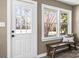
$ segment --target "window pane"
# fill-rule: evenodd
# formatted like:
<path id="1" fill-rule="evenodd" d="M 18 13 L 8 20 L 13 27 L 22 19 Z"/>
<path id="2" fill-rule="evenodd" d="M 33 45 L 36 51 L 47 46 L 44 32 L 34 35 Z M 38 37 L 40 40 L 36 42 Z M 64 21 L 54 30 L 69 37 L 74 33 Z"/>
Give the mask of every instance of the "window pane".
<path id="1" fill-rule="evenodd" d="M 63 35 L 67 34 L 68 32 L 68 21 L 67 23 L 68 19 L 68 14 L 64 12 L 61 12 L 60 15 L 60 34 Z"/>
<path id="2" fill-rule="evenodd" d="M 31 33 L 32 31 L 32 9 L 30 7 L 30 9 L 23 6 L 16 6 L 16 30 L 18 30 L 22 32 L 23 31 L 25 31 L 27 33 Z"/>
<path id="3" fill-rule="evenodd" d="M 56 26 L 57 22 L 56 24 L 57 18 L 56 20 L 57 16 L 57 11 L 52 9 L 44 8 L 44 20 L 43 18 L 44 22 L 44 37 L 51 37 L 56 35 L 57 34 L 56 30 Z"/>

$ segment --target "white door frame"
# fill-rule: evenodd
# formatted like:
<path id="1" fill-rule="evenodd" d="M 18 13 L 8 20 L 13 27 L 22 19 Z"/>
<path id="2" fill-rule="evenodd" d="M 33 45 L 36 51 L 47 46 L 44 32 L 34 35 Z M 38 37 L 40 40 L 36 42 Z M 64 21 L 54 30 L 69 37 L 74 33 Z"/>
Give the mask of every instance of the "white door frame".
<path id="1" fill-rule="evenodd" d="M 12 53 L 11 52 L 11 6 L 12 0 L 7 0 L 7 58 L 11 58 Z M 20 0 L 18 1 L 23 1 L 34 4 L 36 5 L 36 9 L 37 7 L 37 2 L 33 1 L 25 0 Z M 36 20 L 36 25 L 37 23 L 37 10 L 35 12 L 36 14 L 36 18 L 35 16 Z M 36 26 L 36 33 L 37 31 L 37 24 Z M 36 43 L 35 44 L 37 45 L 37 40 L 35 41 Z M 36 47 L 36 54 L 37 52 L 37 46 Z M 37 38 L 37 32 L 36 34 L 36 40 Z M 37 56 L 36 55 L 36 57 L 37 57 Z"/>

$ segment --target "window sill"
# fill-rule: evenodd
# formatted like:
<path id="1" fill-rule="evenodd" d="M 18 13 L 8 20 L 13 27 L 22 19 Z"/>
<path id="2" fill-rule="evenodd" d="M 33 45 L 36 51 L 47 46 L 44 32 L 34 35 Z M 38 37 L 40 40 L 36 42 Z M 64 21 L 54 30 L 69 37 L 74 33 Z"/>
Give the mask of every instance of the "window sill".
<path id="1" fill-rule="evenodd" d="M 42 40 L 43 42 L 46 41 L 58 40 L 61 40 L 62 38 L 62 36 L 58 37 L 51 37 L 43 38 Z"/>
<path id="2" fill-rule="evenodd" d="M 52 37 L 50 37 L 42 38 L 43 43 L 45 41 L 47 41 L 58 40 L 60 40 L 65 36 L 67 35 L 62 35 L 58 37 L 59 36 Z"/>

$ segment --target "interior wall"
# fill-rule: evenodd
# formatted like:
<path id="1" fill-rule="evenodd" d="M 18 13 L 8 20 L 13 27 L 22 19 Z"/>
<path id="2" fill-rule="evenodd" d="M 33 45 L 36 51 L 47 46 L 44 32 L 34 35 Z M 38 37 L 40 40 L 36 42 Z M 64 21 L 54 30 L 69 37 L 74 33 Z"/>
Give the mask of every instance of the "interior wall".
<path id="1" fill-rule="evenodd" d="M 79 40 L 79 5 L 75 6 L 73 6 L 73 17 L 72 15 L 73 19 L 72 17 L 73 21 L 73 33 L 77 34 L 77 43 Z"/>
<path id="2" fill-rule="evenodd" d="M 46 41 L 48 42 L 42 42 L 42 38 L 41 40 L 42 34 L 42 29 L 41 31 L 42 27 L 41 18 L 42 20 L 41 11 L 41 4 L 44 3 L 45 4 L 54 6 L 66 9 L 72 10 L 72 6 L 59 2 L 58 2 L 55 0 L 34 0 L 37 1 L 38 5 L 37 10 L 38 8 L 37 12 L 38 10 L 37 14 L 38 12 L 38 21 L 37 19 L 38 23 L 37 21 L 38 25 L 38 54 L 41 54 L 46 52 L 46 45 L 44 44 L 48 43 L 60 41 L 60 40 L 55 41 L 57 40 Z"/>
<path id="3" fill-rule="evenodd" d="M 0 58 L 7 57 L 7 26 L 3 27 L 0 27 Z M 0 22 L 5 22 L 6 24 L 7 20 L 7 0 L 0 0 Z"/>
<path id="4" fill-rule="evenodd" d="M 45 4 L 54 6 L 67 9 L 72 10 L 72 7 L 63 3 L 55 1 L 56 0 L 37 0 L 38 4 L 38 54 L 45 53 L 46 52 L 46 48 L 45 43 L 57 42 L 55 41 L 42 42 L 41 37 L 42 36 L 41 33 L 42 35 L 41 30 L 42 32 L 41 28 L 42 24 L 41 26 L 41 17 L 42 19 L 41 14 L 41 4 L 44 3 Z M 2 28 L 0 26 L 0 57 L 6 57 L 7 55 L 7 26 L 6 26 Z M 0 23 L 1 21 L 7 23 L 7 0 L 0 0 Z"/>

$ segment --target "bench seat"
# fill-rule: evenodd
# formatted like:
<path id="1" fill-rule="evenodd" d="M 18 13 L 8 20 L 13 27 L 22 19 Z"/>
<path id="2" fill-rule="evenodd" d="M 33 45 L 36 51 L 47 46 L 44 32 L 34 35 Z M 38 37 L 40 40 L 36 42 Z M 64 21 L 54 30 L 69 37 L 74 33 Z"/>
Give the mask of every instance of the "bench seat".
<path id="1" fill-rule="evenodd" d="M 57 43 L 49 46 L 54 48 L 66 45 L 69 45 L 69 43 L 65 43 L 64 42 L 60 43 Z"/>
<path id="2" fill-rule="evenodd" d="M 51 44 L 46 44 L 47 47 L 47 56 L 55 57 L 55 54 L 57 50 L 60 49 L 60 47 L 62 47 L 62 46 L 67 46 L 69 48 L 69 50 L 71 50 L 71 45 L 72 43 L 64 43 L 65 42 L 51 43 Z M 76 49 L 76 46 L 74 45 Z M 73 44 L 75 44 L 73 43 Z"/>

